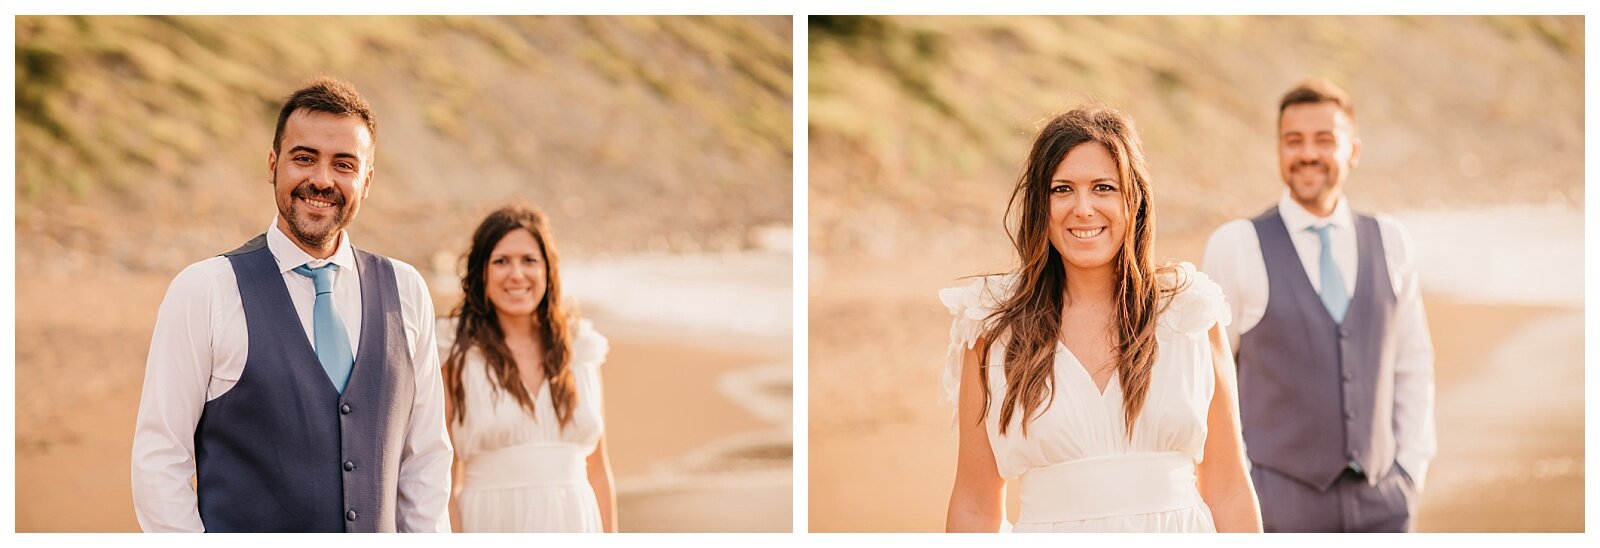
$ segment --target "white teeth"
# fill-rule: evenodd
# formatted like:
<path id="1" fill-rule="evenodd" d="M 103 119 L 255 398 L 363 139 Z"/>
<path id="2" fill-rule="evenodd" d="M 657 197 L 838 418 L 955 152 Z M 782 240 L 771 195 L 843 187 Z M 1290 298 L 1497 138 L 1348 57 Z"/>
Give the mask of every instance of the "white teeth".
<path id="1" fill-rule="evenodd" d="M 1100 228 L 1092 230 L 1069 230 L 1075 237 L 1083 239 L 1091 238 L 1100 234 L 1105 230 L 1105 226 Z"/>
<path id="2" fill-rule="evenodd" d="M 329 207 L 333 206 L 333 203 L 306 198 L 304 199 L 306 202 L 314 207 Z"/>

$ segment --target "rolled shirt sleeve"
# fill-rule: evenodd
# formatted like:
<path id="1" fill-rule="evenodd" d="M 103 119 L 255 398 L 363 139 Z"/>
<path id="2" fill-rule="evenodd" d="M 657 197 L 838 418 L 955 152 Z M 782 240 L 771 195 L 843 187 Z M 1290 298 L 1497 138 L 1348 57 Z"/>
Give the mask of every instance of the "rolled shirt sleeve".
<path id="1" fill-rule="evenodd" d="M 395 259 L 396 271 L 406 330 L 410 338 L 408 342 L 415 371 L 416 393 L 400 460 L 397 506 L 397 530 L 401 532 L 451 532 L 448 510 L 453 452 L 446 429 L 442 376 L 435 338 L 434 306 L 424 280 L 413 267 Z"/>
<path id="2" fill-rule="evenodd" d="M 1414 247 L 1408 231 L 1394 219 L 1380 215 L 1379 220 L 1393 278 L 1397 281 L 1396 340 L 1398 347 L 1395 366 L 1393 429 L 1397 446 L 1396 461 L 1412 479 L 1417 490 L 1422 490 L 1430 461 L 1437 452 L 1435 416 L 1434 350 L 1421 295 L 1419 276 L 1414 259 Z"/>
<path id="3" fill-rule="evenodd" d="M 205 530 L 198 511 L 197 496 L 190 483 L 196 472 L 194 433 L 207 398 L 207 389 L 212 367 L 212 295 L 216 289 L 202 262 L 184 269 L 172 282 L 159 308 L 148 357 L 133 443 L 131 485 L 136 517 L 142 530 L 149 532 L 200 532 Z"/>
<path id="4" fill-rule="evenodd" d="M 1221 288 L 1231 311 L 1230 323 L 1224 328 L 1231 348 L 1238 352 L 1241 335 L 1256 325 L 1265 314 L 1267 295 L 1267 275 L 1254 227 L 1248 219 L 1229 221 L 1214 231 L 1208 240 L 1200 269 Z"/>

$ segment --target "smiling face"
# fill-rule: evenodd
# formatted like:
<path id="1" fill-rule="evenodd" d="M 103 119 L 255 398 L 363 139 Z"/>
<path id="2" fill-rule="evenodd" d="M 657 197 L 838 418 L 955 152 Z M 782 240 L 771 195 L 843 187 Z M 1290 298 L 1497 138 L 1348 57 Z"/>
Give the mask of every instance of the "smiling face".
<path id="1" fill-rule="evenodd" d="M 1280 119 L 1278 149 L 1281 175 L 1293 199 L 1308 211 L 1319 216 L 1331 214 L 1342 193 L 1342 186 L 1350 171 L 1358 163 L 1360 147 L 1351 118 L 1333 101 L 1292 104 L 1283 109 Z"/>
<path id="2" fill-rule="evenodd" d="M 519 228 L 506 233 L 491 251 L 485 271 L 485 294 L 497 314 L 503 318 L 514 316 L 532 316 L 545 297 L 547 282 L 547 265 L 545 256 L 530 230 Z M 502 320 L 501 324 L 506 325 L 507 321 Z"/>
<path id="3" fill-rule="evenodd" d="M 292 113 L 285 123 L 282 141 L 269 155 L 269 170 L 280 217 L 279 228 L 292 237 L 300 247 L 315 257 L 325 258 L 333 252 L 341 232 L 352 222 L 369 190 L 373 171 L 372 165 L 373 137 L 365 122 L 358 116 L 344 116 L 301 109 Z"/>
<path id="4" fill-rule="evenodd" d="M 1091 141 L 1072 147 L 1057 167 L 1049 180 L 1049 242 L 1062 257 L 1068 271 L 1110 268 L 1122 245 L 1127 229 L 1127 217 L 1124 195 L 1125 189 L 1114 157 L 1103 145 Z"/>

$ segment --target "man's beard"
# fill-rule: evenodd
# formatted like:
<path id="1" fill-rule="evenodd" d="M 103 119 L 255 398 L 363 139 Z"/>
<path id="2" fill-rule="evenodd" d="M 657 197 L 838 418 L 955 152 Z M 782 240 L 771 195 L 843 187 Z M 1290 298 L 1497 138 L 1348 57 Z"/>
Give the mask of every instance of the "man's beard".
<path id="1" fill-rule="evenodd" d="M 296 188 L 292 193 L 290 201 L 286 204 L 279 204 L 279 212 L 286 220 L 292 236 L 308 246 L 318 248 L 327 247 L 335 241 L 339 234 L 349 223 L 347 202 L 336 189 L 316 190 L 308 184 Z M 304 217 L 296 207 L 297 203 L 300 198 L 307 198 L 334 203 L 335 209 L 330 220 L 320 224 Z"/>
<path id="2" fill-rule="evenodd" d="M 1325 192 L 1332 186 L 1332 175 L 1327 165 L 1320 161 L 1298 163 L 1293 166 L 1289 175 L 1291 184 L 1295 186 L 1297 191 L 1303 188 L 1310 187 L 1308 190 L 1318 194 Z"/>

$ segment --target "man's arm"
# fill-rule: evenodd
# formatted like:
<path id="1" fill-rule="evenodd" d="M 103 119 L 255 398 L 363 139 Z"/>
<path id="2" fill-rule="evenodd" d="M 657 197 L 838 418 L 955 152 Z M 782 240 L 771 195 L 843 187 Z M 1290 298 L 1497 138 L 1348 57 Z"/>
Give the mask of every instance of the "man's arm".
<path id="1" fill-rule="evenodd" d="M 204 528 L 198 512 L 197 497 L 190 482 L 196 471 L 194 448 L 195 429 L 206 401 L 207 389 L 212 367 L 211 278 L 197 264 L 185 269 L 172 282 L 159 309 L 149 352 L 134 436 L 132 458 L 132 493 L 136 516 L 142 530 L 149 532 L 201 532 Z"/>
<path id="2" fill-rule="evenodd" d="M 1258 323 L 1265 309 L 1256 310 L 1243 301 L 1245 292 L 1252 289 L 1245 286 L 1250 283 L 1252 278 L 1259 278 L 1260 288 L 1254 288 L 1255 292 L 1265 292 L 1264 270 L 1258 274 L 1245 269 L 1244 260 L 1248 253 L 1260 256 L 1253 225 L 1247 220 L 1235 220 L 1218 227 L 1209 237 L 1199 269 L 1220 286 L 1230 307 L 1231 321 L 1224 329 L 1229 342 L 1229 348 L 1237 349 L 1242 332 Z"/>
<path id="3" fill-rule="evenodd" d="M 414 312 L 403 315 L 407 324 L 415 330 L 415 337 L 411 340 L 412 362 L 415 367 L 416 393 L 400 460 L 397 506 L 397 529 L 401 532 L 451 532 L 449 508 L 453 455 L 445 420 L 444 397 L 441 368 L 436 347 L 434 309 L 428 290 L 420 275 L 408 265 L 395 260 L 397 279 L 401 288 L 402 305 Z"/>
<path id="4" fill-rule="evenodd" d="M 1421 296 L 1419 277 L 1414 260 L 1414 248 L 1408 232 L 1404 227 L 1391 219 L 1380 217 L 1384 222 L 1381 231 L 1390 265 L 1400 281 L 1395 320 L 1397 351 L 1395 367 L 1393 425 L 1397 448 L 1396 461 L 1412 479 L 1418 492 L 1422 490 L 1429 463 L 1437 451 L 1434 405 L 1435 396 L 1434 375 L 1434 350 Z"/>

